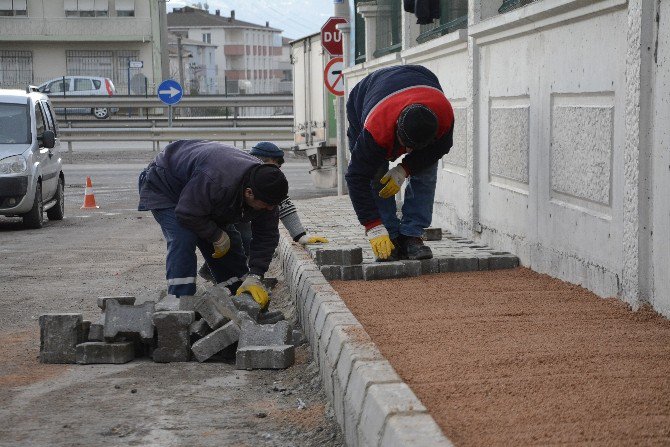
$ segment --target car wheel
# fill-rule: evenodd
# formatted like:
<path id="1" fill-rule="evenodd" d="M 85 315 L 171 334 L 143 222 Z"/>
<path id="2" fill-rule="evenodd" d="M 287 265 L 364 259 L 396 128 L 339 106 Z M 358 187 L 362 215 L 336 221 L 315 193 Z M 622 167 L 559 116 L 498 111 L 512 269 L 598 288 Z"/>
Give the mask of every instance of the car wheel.
<path id="1" fill-rule="evenodd" d="M 23 223 L 26 228 L 33 229 L 38 229 L 43 227 L 44 220 L 43 213 L 43 205 L 42 190 L 41 183 L 37 183 L 36 188 L 34 201 L 32 209 L 27 213 L 23 215 Z"/>
<path id="2" fill-rule="evenodd" d="M 59 180 L 55 197 L 56 201 L 55 205 L 47 211 L 47 216 L 50 221 L 55 221 L 64 219 L 64 186 L 62 176 Z"/>
<path id="3" fill-rule="evenodd" d="M 106 119 L 110 116 L 109 113 L 109 108 L 100 107 L 98 108 L 94 108 L 93 111 L 94 116 L 98 119 Z"/>

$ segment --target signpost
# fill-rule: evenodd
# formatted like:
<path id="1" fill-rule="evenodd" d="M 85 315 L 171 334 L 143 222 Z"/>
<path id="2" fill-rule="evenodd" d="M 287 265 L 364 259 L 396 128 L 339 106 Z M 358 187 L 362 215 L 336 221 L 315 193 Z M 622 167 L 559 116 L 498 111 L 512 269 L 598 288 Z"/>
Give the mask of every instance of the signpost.
<path id="1" fill-rule="evenodd" d="M 169 79 L 164 81 L 159 85 L 158 90 L 158 98 L 164 103 L 168 105 L 168 110 L 169 114 L 168 119 L 169 127 L 172 127 L 172 105 L 177 104 L 181 99 L 183 95 L 183 89 L 181 85 L 177 82 L 173 80 Z"/>
<path id="2" fill-rule="evenodd" d="M 328 62 L 324 70 L 324 82 L 327 89 L 335 96 L 344 96 L 344 76 L 342 72 L 343 68 L 343 57 L 335 57 Z"/>
<path id="3" fill-rule="evenodd" d="M 321 29 L 321 40 L 323 48 L 332 56 L 343 56 L 343 49 L 342 36 L 340 31 L 336 29 L 336 25 L 342 23 L 348 23 L 347 19 L 340 17 L 330 17 L 326 22 Z"/>

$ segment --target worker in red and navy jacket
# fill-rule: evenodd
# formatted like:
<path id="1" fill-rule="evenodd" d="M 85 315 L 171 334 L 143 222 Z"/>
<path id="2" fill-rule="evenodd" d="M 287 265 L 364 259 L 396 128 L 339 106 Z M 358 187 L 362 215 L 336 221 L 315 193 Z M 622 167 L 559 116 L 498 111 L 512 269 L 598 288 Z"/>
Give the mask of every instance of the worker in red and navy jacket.
<path id="1" fill-rule="evenodd" d="M 437 163 L 452 147 L 454 116 L 452 106 L 445 96 L 436 75 L 423 66 L 405 65 L 380 69 L 365 77 L 352 90 L 347 101 L 348 135 L 351 158 L 346 175 L 350 198 L 360 223 L 365 227 L 367 236 L 378 262 L 402 259 L 428 259 L 433 256 L 430 248 L 424 245 L 421 236 L 431 222 L 437 174 Z M 394 197 L 408 177 L 401 219 L 397 217 Z M 404 155 L 402 162 L 389 170 L 389 163 Z"/>

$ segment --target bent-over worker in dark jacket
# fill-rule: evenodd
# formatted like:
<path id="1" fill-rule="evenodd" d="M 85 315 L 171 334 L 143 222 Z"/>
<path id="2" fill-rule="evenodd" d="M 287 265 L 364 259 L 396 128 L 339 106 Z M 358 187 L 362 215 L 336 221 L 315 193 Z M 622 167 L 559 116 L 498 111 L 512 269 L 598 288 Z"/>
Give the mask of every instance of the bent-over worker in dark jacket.
<path id="1" fill-rule="evenodd" d="M 170 143 L 142 173 L 139 180 L 140 196 L 139 210 L 150 210 L 161 227 L 167 243 L 166 273 L 169 294 L 178 297 L 193 295 L 196 290 L 197 260 L 195 248 L 200 250 L 217 283 L 225 282 L 236 285 L 242 282 L 236 293 L 248 292 L 265 309 L 268 303 L 268 294 L 261 282 L 279 241 L 277 205 L 288 195 L 288 182 L 278 167 L 267 164 L 233 147 L 210 141 L 184 140 Z M 240 236 L 233 224 L 250 221 L 253 238 L 250 248 L 248 267 Z"/>
<path id="2" fill-rule="evenodd" d="M 432 257 L 431 249 L 423 243 L 421 237 L 424 229 L 430 227 L 436 183 L 438 161 L 451 149 L 454 121 L 453 109 L 444 94 L 437 78 L 431 71 L 422 66 L 406 65 L 380 69 L 363 78 L 351 91 L 346 108 L 349 127 L 347 133 L 351 158 L 346 175 L 350 198 L 360 223 L 365 227 L 367 236 L 378 261 L 405 259 L 428 259 Z M 397 217 L 394 197 L 407 177 L 410 177 L 405 192 L 401 220 Z M 389 170 L 389 161 L 393 161 L 405 154 L 401 163 Z"/>

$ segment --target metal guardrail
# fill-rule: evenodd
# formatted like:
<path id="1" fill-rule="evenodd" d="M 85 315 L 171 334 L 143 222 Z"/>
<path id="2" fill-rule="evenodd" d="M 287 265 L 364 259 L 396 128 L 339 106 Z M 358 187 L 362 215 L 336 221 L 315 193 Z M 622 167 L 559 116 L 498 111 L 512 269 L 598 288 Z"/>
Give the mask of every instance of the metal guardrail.
<path id="1" fill-rule="evenodd" d="M 172 106 L 177 108 L 184 107 L 293 107 L 293 95 L 252 95 L 230 96 L 219 95 L 205 96 L 197 96 L 183 96 L 179 103 Z M 54 107 L 73 108 L 108 107 L 155 108 L 164 108 L 169 107 L 154 96 L 150 97 L 117 95 L 111 96 L 60 96 L 53 94 L 50 99 Z"/>
<path id="2" fill-rule="evenodd" d="M 172 127 L 218 127 L 222 128 L 239 127 L 289 127 L 293 125 L 293 116 L 257 117 L 225 117 L 181 117 L 173 118 Z M 120 117 L 117 115 L 105 120 L 93 119 L 77 119 L 59 120 L 60 128 L 135 128 L 168 127 L 168 118 L 158 117 L 153 116 L 149 117 Z"/>
<path id="3" fill-rule="evenodd" d="M 292 127 L 231 127 L 227 128 L 217 127 L 168 127 L 130 128 L 109 128 L 105 127 L 91 128 L 73 128 L 61 127 L 59 131 L 60 141 L 68 143 L 68 151 L 72 151 L 72 142 L 111 141 L 153 141 L 155 151 L 162 142 L 184 139 L 204 139 L 220 141 L 242 141 L 246 146 L 246 141 L 293 141 L 293 132 Z"/>

